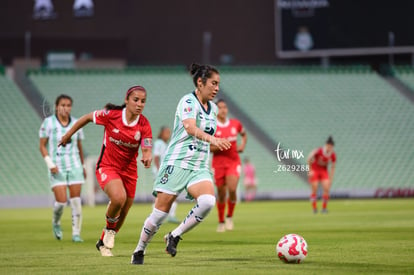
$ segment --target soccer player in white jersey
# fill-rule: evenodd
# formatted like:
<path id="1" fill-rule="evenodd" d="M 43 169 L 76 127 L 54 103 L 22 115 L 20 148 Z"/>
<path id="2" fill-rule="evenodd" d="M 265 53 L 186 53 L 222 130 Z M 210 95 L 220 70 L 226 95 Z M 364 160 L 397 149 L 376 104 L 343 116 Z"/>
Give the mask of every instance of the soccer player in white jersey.
<path id="1" fill-rule="evenodd" d="M 159 132 L 159 134 L 157 138 L 153 144 L 153 171 L 154 179 L 155 179 L 158 173 L 161 163 L 163 160 L 165 156 L 167 147 L 168 146 L 168 142 L 171 136 L 171 130 L 170 128 L 166 126 L 162 126 Z M 180 223 L 180 222 L 176 217 L 177 202 L 175 201 L 174 201 L 170 209 L 169 214 L 167 218 L 167 221 L 173 223 Z"/>
<path id="2" fill-rule="evenodd" d="M 55 104 L 55 114 L 45 118 L 39 131 L 40 143 L 40 151 L 45 161 L 48 168 L 49 180 L 55 199 L 53 210 L 52 228 L 54 235 L 57 240 L 61 240 L 63 236 L 61 225 L 61 218 L 65 207 L 67 203 L 67 187 L 69 190 L 70 200 L 70 204 L 72 211 L 72 238 L 73 242 L 83 242 L 81 236 L 82 210 L 80 194 L 81 194 L 81 186 L 84 182 L 85 178 L 85 171 L 83 165 L 84 160 L 81 140 L 85 137 L 81 130 L 73 136 L 70 143 L 65 147 L 58 147 L 58 143 L 63 135 L 67 132 L 76 121 L 76 119 L 70 115 L 73 101 L 70 96 L 63 94 L 57 97 Z"/>
<path id="3" fill-rule="evenodd" d="M 209 166 L 210 143 L 222 150 L 230 148 L 231 144 L 226 139 L 216 138 L 214 134 L 217 124 L 217 107 L 212 101 L 219 91 L 220 76 L 217 69 L 209 65 L 192 64 L 190 70 L 196 90 L 186 95 L 179 101 L 176 111 L 173 131 L 171 140 L 168 146 L 166 155 L 162 163 L 154 184 L 155 207 L 149 217 L 145 220 L 137 246 L 131 258 L 131 264 L 144 264 L 144 250 L 167 216 L 172 204 L 180 193 L 185 189 L 188 194 L 188 198 L 194 198 L 196 203 L 187 216 L 173 231 L 164 236 L 166 244 L 166 252 L 173 257 L 177 254 L 177 247 L 182 235 L 198 225 L 208 214 L 215 205 L 215 194 L 212 176 Z"/>

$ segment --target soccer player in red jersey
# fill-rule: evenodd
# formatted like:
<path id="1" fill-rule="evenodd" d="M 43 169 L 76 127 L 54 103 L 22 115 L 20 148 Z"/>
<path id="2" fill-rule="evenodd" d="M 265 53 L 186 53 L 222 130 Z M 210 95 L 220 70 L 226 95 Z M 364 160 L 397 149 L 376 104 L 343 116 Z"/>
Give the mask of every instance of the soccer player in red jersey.
<path id="1" fill-rule="evenodd" d="M 336 155 L 334 151 L 334 142 L 332 137 L 330 136 L 327 140 L 325 145 L 314 150 L 310 154 L 308 158 L 308 164 L 310 168 L 309 173 L 309 180 L 312 190 L 310 198 L 312 206 L 314 213 L 317 213 L 317 194 L 318 184 L 321 183 L 323 189 L 322 200 L 322 213 L 327 213 L 327 204 L 329 199 L 330 189 L 334 175 L 335 171 Z M 328 167 L 330 164 L 330 171 L 328 174 Z"/>
<path id="2" fill-rule="evenodd" d="M 115 236 L 120 229 L 134 200 L 138 175 L 137 174 L 137 164 L 138 150 L 141 145 L 142 157 L 141 161 L 146 169 L 151 166 L 152 154 L 152 133 L 150 124 L 146 117 L 142 115 L 143 110 L 146 102 L 147 93 L 144 87 L 140 86 L 134 86 L 128 89 L 125 98 L 125 105 L 119 106 L 108 103 L 103 110 L 96 111 L 83 115 L 62 138 L 59 145 L 64 146 L 71 141 L 72 135 L 87 124 L 91 122 L 105 127 L 103 143 L 99 159 L 96 165 L 96 177 L 101 187 L 108 196 L 110 201 L 107 208 L 106 217 L 106 226 L 101 236 L 96 245 L 102 256 L 113 256 L 111 250 L 114 246 Z"/>
<path id="3" fill-rule="evenodd" d="M 228 111 L 227 105 L 225 101 L 221 99 L 216 102 L 218 107 L 217 124 L 217 130 L 215 136 L 221 138 L 227 139 L 232 145 L 228 150 L 220 150 L 211 144 L 211 150 L 214 154 L 212 161 L 212 165 L 214 172 L 215 184 L 217 188 L 218 197 L 217 201 L 218 217 L 219 223 L 217 228 L 217 232 L 223 232 L 226 230 L 233 230 L 234 225 L 232 219 L 234 210 L 237 200 L 237 196 L 236 192 L 241 170 L 241 163 L 239 153 L 243 152 L 247 141 L 247 135 L 241 123 L 236 119 L 230 119 L 227 117 Z M 239 133 L 241 136 L 241 142 L 238 146 L 237 140 Z M 226 202 L 227 204 L 227 214 L 225 219 L 225 214 Z"/>

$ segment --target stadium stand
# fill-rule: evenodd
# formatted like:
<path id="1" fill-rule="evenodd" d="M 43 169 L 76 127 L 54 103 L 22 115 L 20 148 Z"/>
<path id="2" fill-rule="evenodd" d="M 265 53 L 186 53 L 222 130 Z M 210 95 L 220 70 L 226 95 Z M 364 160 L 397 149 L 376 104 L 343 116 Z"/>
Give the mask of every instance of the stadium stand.
<path id="1" fill-rule="evenodd" d="M 329 134 L 334 136 L 338 158 L 337 170 L 331 194 L 338 197 L 355 196 L 373 196 L 379 188 L 413 189 L 414 177 L 410 170 L 414 163 L 411 147 L 414 130 L 414 111 L 412 103 L 407 100 L 377 74 L 363 66 L 324 69 L 308 67 L 277 68 L 271 67 L 221 68 L 221 93 L 236 106 L 237 110 L 229 109 L 234 117 L 247 117 L 260 132 L 249 132 L 249 124 L 245 125 L 249 135 L 249 141 L 244 155 L 249 157 L 256 166 L 259 183 L 259 194 L 264 198 L 279 198 L 306 197 L 309 191 L 307 183 L 294 173 L 283 171 L 275 172 L 282 163 L 278 162 L 276 150 L 279 143 L 283 150 L 296 150 L 304 153 L 295 162 L 306 166 L 306 158 L 312 149 L 323 144 Z M 177 101 L 185 93 L 193 90 L 192 82 L 184 67 L 153 68 L 149 67 L 120 70 L 37 70 L 29 72 L 29 78 L 44 98 L 43 115 L 50 115 L 56 95 L 63 93 L 73 96 L 74 102 L 72 114 L 77 117 L 87 112 L 101 108 L 108 102 L 121 104 L 126 90 L 132 85 L 141 84 L 148 89 L 148 103 L 144 112 L 151 122 L 154 136 L 162 125 L 172 126 Z M 89 156 L 98 156 L 104 128 L 90 125 L 85 128 L 84 148 Z M 151 172 L 139 167 L 138 193 L 149 194 L 152 184 Z M 268 147 L 263 142 L 264 135 L 274 142 Z M 37 130 L 41 119 L 32 125 Z M 43 162 L 39 168 L 44 173 Z M 36 146 L 35 155 L 40 158 Z"/>
<path id="2" fill-rule="evenodd" d="M 25 205 L 24 197 L 28 196 L 32 197 L 34 201 L 46 201 L 50 193 L 47 178 L 47 171 L 43 161 L 39 152 L 38 132 L 41 122 L 41 120 L 26 99 L 19 90 L 12 80 L 3 75 L 0 75 L 0 89 L 1 97 L 0 106 L 2 113 L 0 120 L 1 127 L 0 132 L 0 197 L 1 205 L 13 204 L 23 206 Z"/>
<path id="3" fill-rule="evenodd" d="M 414 68 L 411 66 L 397 66 L 393 68 L 393 72 L 396 78 L 397 78 L 410 88 L 414 94 Z"/>
<path id="4" fill-rule="evenodd" d="M 337 169 L 332 190 L 335 196 L 360 196 L 371 195 L 379 188 L 406 188 L 414 186 L 414 174 L 410 171 L 414 164 L 411 146 L 414 129 L 414 106 L 391 87 L 378 75 L 365 67 L 347 67 L 330 69 L 306 68 L 274 69 L 269 68 L 232 70 L 222 70 L 222 80 L 227 95 L 262 127 L 264 132 L 275 140 L 280 142 L 285 148 L 303 150 L 306 157 L 313 148 L 323 144 L 328 136 L 332 134 L 336 142 L 336 149 L 338 157 Z M 273 177 L 272 186 L 286 185 L 288 189 L 292 182 L 282 180 L 278 177 Z M 263 165 L 258 155 L 254 160 L 258 166 Z"/>

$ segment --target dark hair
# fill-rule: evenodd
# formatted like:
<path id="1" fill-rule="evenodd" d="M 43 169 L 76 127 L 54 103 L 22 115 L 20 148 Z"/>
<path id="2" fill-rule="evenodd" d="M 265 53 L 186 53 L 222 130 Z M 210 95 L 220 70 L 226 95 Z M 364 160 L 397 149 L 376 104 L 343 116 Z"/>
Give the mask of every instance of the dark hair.
<path id="1" fill-rule="evenodd" d="M 326 142 L 326 144 L 330 144 L 330 145 L 334 146 L 334 141 L 332 136 L 329 136 Z"/>
<path id="2" fill-rule="evenodd" d="M 118 105 L 113 104 L 111 103 L 107 103 L 104 107 L 104 109 L 109 110 L 121 110 L 125 108 L 126 106 L 126 104 Z"/>
<path id="3" fill-rule="evenodd" d="M 226 103 L 227 102 L 223 99 L 218 99 L 215 103 L 217 106 L 218 104 L 224 102 L 222 103 Z"/>
<path id="4" fill-rule="evenodd" d="M 57 106 L 59 104 L 60 100 L 65 99 L 67 99 L 71 101 L 71 103 L 73 103 L 73 99 L 68 95 L 64 94 L 62 94 L 58 96 L 55 101 L 55 106 Z"/>
<path id="5" fill-rule="evenodd" d="M 214 66 L 208 65 L 201 65 L 196 63 L 192 63 L 190 66 L 190 73 L 193 79 L 193 84 L 194 82 L 195 87 L 197 87 L 197 82 L 198 78 L 201 78 L 203 84 L 206 84 L 207 80 L 207 79 L 211 77 L 213 73 L 219 74 L 219 72 Z"/>
<path id="6" fill-rule="evenodd" d="M 121 110 L 126 107 L 126 104 L 118 105 L 113 104 L 111 103 L 107 103 L 104 107 L 104 109 L 109 110 Z M 146 93 L 146 89 L 143 87 L 138 85 L 130 87 L 128 90 L 127 90 L 125 99 L 128 99 L 131 93 L 136 90 L 143 91 Z"/>

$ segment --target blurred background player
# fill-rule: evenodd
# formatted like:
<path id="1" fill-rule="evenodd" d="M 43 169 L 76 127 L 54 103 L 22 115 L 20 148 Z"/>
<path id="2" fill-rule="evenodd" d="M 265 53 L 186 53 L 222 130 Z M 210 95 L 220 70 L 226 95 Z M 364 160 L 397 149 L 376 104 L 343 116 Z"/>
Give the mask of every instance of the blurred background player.
<path id="1" fill-rule="evenodd" d="M 323 189 L 322 198 L 322 213 L 327 213 L 327 205 L 329 198 L 330 190 L 335 171 L 336 155 L 334 151 L 334 143 L 333 139 L 330 135 L 327 140 L 325 145 L 314 150 L 310 154 L 308 158 L 308 164 L 310 168 L 309 173 L 309 181 L 311 186 L 312 192 L 310 198 L 312 204 L 313 212 L 316 213 L 318 212 L 317 205 L 317 195 L 318 185 L 320 182 Z M 328 174 L 328 167 L 330 163 L 330 171 Z"/>
<path id="2" fill-rule="evenodd" d="M 132 86 L 126 93 L 123 106 L 119 106 L 108 103 L 103 110 L 96 111 L 83 115 L 62 138 L 60 144 L 64 146 L 70 142 L 71 138 L 76 132 L 87 124 L 91 122 L 105 127 L 103 143 L 101 151 L 96 167 L 96 177 L 101 187 L 108 196 L 109 200 L 106 215 L 106 225 L 96 245 L 102 256 L 113 256 L 111 249 L 114 247 L 116 233 L 119 231 L 135 198 L 137 179 L 137 160 L 139 147 L 141 146 L 142 154 L 141 161 L 145 168 L 149 168 L 151 164 L 152 152 L 152 133 L 150 124 L 146 117 L 142 115 L 146 103 L 147 93 L 143 86 Z"/>
<path id="3" fill-rule="evenodd" d="M 81 193 L 81 187 L 85 180 L 85 171 L 83 166 L 84 160 L 81 140 L 85 137 L 81 130 L 73 136 L 70 142 L 64 147 L 58 147 L 58 143 L 61 138 L 72 126 L 76 122 L 75 118 L 71 116 L 71 112 L 73 100 L 70 96 L 62 94 L 56 98 L 55 105 L 55 114 L 44 119 L 39 131 L 40 143 L 40 152 L 44 159 L 49 170 L 49 178 L 55 201 L 53 208 L 53 213 L 52 226 L 54 235 L 57 240 L 61 240 L 63 236 L 61 225 L 61 218 L 65 207 L 67 203 L 67 189 L 69 189 L 70 203 L 72 211 L 72 242 L 80 242 L 84 241 L 80 238 L 82 218 L 82 208 L 80 195 Z"/>
<path id="4" fill-rule="evenodd" d="M 214 145 L 211 146 L 211 151 L 214 153 L 212 163 L 214 174 L 215 184 L 217 188 L 217 198 L 218 219 L 219 223 L 217 228 L 217 232 L 223 232 L 226 230 L 233 230 L 233 216 L 234 210 L 237 200 L 237 187 L 241 171 L 241 163 L 239 153 L 243 152 L 247 141 L 247 135 L 241 123 L 237 119 L 227 118 L 228 110 L 226 102 L 221 99 L 216 102 L 218 108 L 216 137 L 226 139 L 232 144 L 230 148 L 222 151 Z M 238 146 L 237 141 L 239 133 L 241 136 L 241 142 Z M 227 204 L 227 214 L 225 219 L 225 214 L 226 202 Z"/>
<path id="5" fill-rule="evenodd" d="M 219 90 L 220 77 L 217 69 L 209 65 L 192 64 L 190 70 L 196 90 L 181 97 L 176 109 L 174 125 L 172 136 L 166 155 L 162 163 L 156 180 L 154 184 L 155 206 L 149 216 L 144 222 L 138 243 L 131 258 L 131 264 L 144 264 L 144 251 L 168 214 L 172 204 L 180 193 L 185 189 L 188 193 L 187 197 L 196 200 L 196 204 L 190 211 L 185 219 L 173 230 L 163 237 L 166 243 L 166 252 L 173 257 L 177 254 L 177 247 L 182 235 L 201 223 L 215 205 L 215 197 L 213 181 L 209 165 L 210 143 L 215 145 L 221 150 L 226 150 L 232 145 L 225 139 L 217 138 L 213 136 L 216 129 L 218 108 L 212 101 Z"/>
<path id="6" fill-rule="evenodd" d="M 168 142 L 171 136 L 171 132 L 170 128 L 166 126 L 162 126 L 156 141 L 154 142 L 153 147 L 153 171 L 154 179 L 155 179 L 158 173 L 161 164 L 165 156 L 168 144 Z M 169 212 L 169 214 L 167 218 L 167 221 L 173 223 L 179 223 L 179 221 L 176 217 L 177 202 L 175 201 L 174 201 Z"/>
<path id="7" fill-rule="evenodd" d="M 243 174 L 244 176 L 243 181 L 245 192 L 244 196 L 245 200 L 246 201 L 250 201 L 254 200 L 256 194 L 257 186 L 256 171 L 255 167 L 248 157 L 245 157 L 243 163 Z"/>

